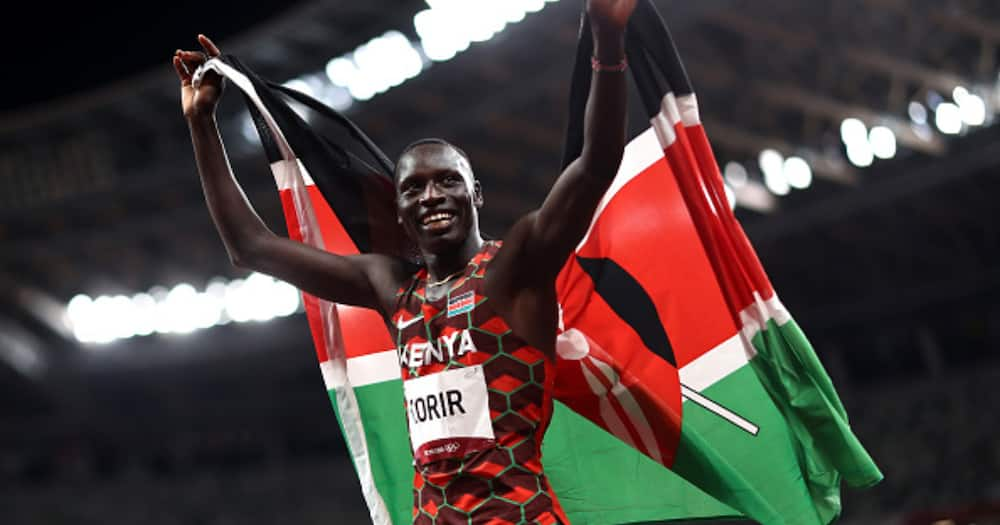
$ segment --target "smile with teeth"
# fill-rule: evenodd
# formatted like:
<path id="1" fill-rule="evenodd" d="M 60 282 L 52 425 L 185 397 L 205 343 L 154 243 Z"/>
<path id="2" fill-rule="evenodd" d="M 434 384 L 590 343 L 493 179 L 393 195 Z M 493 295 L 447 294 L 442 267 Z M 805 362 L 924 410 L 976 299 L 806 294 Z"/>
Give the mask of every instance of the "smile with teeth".
<path id="1" fill-rule="evenodd" d="M 425 216 L 422 220 L 422 224 L 433 228 L 446 226 L 454 219 L 454 215 L 452 213 L 444 212 L 438 212 Z"/>

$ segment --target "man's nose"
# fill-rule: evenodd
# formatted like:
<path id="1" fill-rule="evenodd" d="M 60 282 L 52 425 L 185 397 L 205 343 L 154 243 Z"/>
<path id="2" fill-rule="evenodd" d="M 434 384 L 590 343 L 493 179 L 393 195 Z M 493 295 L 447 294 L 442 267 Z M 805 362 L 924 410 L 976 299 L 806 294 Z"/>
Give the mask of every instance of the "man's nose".
<path id="1" fill-rule="evenodd" d="M 426 185 L 420 197 L 420 203 L 424 206 L 438 203 L 445 198 L 443 194 L 435 183 L 431 182 Z"/>

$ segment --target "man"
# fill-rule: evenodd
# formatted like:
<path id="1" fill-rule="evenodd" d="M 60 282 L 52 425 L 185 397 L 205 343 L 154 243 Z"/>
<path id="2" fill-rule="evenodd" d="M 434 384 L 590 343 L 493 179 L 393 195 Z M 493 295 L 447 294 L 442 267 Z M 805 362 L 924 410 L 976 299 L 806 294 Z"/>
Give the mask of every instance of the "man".
<path id="1" fill-rule="evenodd" d="M 397 214 L 401 226 L 418 247 L 424 264 L 418 268 L 401 259 L 378 254 L 338 256 L 274 235 L 257 216 L 232 175 L 213 115 L 222 91 L 221 79 L 213 73 L 206 74 L 197 90 L 191 86 L 191 72 L 219 50 L 208 38 L 198 35 L 205 53 L 178 50 L 172 60 L 182 83 L 182 108 L 189 124 L 198 167 L 209 210 L 233 263 L 286 280 L 311 294 L 338 303 L 378 309 L 397 340 L 415 468 L 414 523 L 495 523 L 567 523 L 542 471 L 540 443 L 553 409 L 551 399 L 558 314 L 554 279 L 587 230 L 593 213 L 616 173 L 625 145 L 626 88 L 623 32 L 636 0 L 587 0 L 595 53 L 582 154 L 564 170 L 541 207 L 518 220 L 501 242 L 484 242 L 478 227 L 478 210 L 483 204 L 483 194 L 464 152 L 440 139 L 419 140 L 402 153 L 395 172 Z"/>

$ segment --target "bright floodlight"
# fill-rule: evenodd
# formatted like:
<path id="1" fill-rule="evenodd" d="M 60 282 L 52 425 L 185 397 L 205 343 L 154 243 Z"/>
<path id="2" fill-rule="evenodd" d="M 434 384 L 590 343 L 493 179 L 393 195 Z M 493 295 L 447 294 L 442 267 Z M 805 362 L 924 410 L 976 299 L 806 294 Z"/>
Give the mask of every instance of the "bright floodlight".
<path id="1" fill-rule="evenodd" d="M 353 61 L 344 57 L 337 57 L 330 60 L 326 65 L 325 72 L 329 80 L 334 84 L 343 87 L 348 87 L 360 73 Z"/>
<path id="2" fill-rule="evenodd" d="M 765 185 L 770 191 L 776 195 L 781 196 L 787 195 L 790 191 L 790 187 L 782 172 L 778 171 L 779 172 L 765 173 L 764 178 Z"/>
<path id="3" fill-rule="evenodd" d="M 517 23 L 524 19 L 527 12 L 526 4 L 536 2 L 533 0 L 530 2 L 514 0 L 515 1 L 497 2 L 493 4 L 500 8 L 501 8 L 501 15 L 506 23 Z"/>
<path id="4" fill-rule="evenodd" d="M 274 300 L 273 293 L 273 285 L 274 281 L 271 277 L 258 273 L 253 273 L 246 280 L 243 285 L 241 290 L 249 304 L 250 319 L 257 321 L 266 321 L 271 319 L 275 316 L 273 311 L 272 302 Z"/>
<path id="5" fill-rule="evenodd" d="M 370 90 L 376 93 L 381 93 L 419 74 L 423 66 L 422 59 L 404 35 L 397 31 L 389 31 L 359 47 L 353 54 L 353 60 L 358 69 L 358 73 L 347 86 L 353 92 L 357 90 L 355 84 L 364 84 L 359 88 L 366 93 Z"/>
<path id="6" fill-rule="evenodd" d="M 110 296 L 99 296 L 94 303 L 94 310 L 93 315 L 90 320 L 93 326 L 92 341 L 99 343 L 108 343 L 116 339 L 119 330 L 116 317 L 117 310 L 114 298 Z"/>
<path id="7" fill-rule="evenodd" d="M 459 7 L 433 8 L 418 12 L 414 17 L 414 26 L 417 33 L 420 37 L 424 53 L 433 61 L 447 61 L 463 50 L 467 49 L 470 41 L 465 32 L 465 23 L 460 14 L 454 14 L 462 9 Z"/>
<path id="8" fill-rule="evenodd" d="M 743 187 L 746 183 L 748 179 L 748 175 L 746 170 L 743 165 L 737 162 L 729 161 L 724 168 L 724 176 L 727 183 L 735 189 Z"/>
<path id="9" fill-rule="evenodd" d="M 93 299 L 87 295 L 83 294 L 78 294 L 71 299 L 67 305 L 67 314 L 69 318 L 69 322 L 74 325 L 79 324 L 89 313 L 93 305 Z"/>
<path id="10" fill-rule="evenodd" d="M 807 162 L 802 158 L 793 156 L 785 160 L 783 167 L 784 177 L 790 187 L 798 189 L 805 189 L 810 186 L 813 178 L 811 168 Z"/>
<path id="11" fill-rule="evenodd" d="M 897 143 L 895 134 L 891 129 L 885 126 L 874 126 L 869 134 L 869 142 L 874 156 L 883 159 L 889 159 L 895 157 L 897 150 Z"/>
<path id="12" fill-rule="evenodd" d="M 191 285 L 184 282 L 175 286 L 168 294 L 165 301 L 165 312 L 169 316 L 171 332 L 184 334 L 192 332 L 199 327 L 200 308 L 197 290 Z"/>
<path id="13" fill-rule="evenodd" d="M 935 123 L 937 127 L 942 133 L 954 135 L 961 132 L 963 122 L 961 112 L 958 106 L 949 102 L 944 102 L 938 105 L 935 115 Z"/>
<path id="14" fill-rule="evenodd" d="M 220 297 L 207 291 L 197 294 L 192 315 L 195 326 L 200 329 L 208 328 L 220 323 L 224 307 L 224 295 Z"/>
<path id="15" fill-rule="evenodd" d="M 298 310 L 300 303 L 300 295 L 299 290 L 290 284 L 282 281 L 275 281 L 272 287 L 273 298 L 272 307 L 274 316 L 283 317 L 288 316 L 294 313 Z"/>
<path id="16" fill-rule="evenodd" d="M 73 297 L 69 302 L 67 306 L 67 317 L 74 334 L 78 341 L 85 342 L 91 342 L 93 338 L 92 333 L 92 325 L 91 321 L 94 309 L 94 302 L 92 298 L 87 295 L 80 294 Z"/>
<path id="17" fill-rule="evenodd" d="M 847 156 L 849 161 L 854 165 L 860 168 L 865 168 L 871 165 L 874 160 L 874 154 L 872 151 L 870 143 L 866 140 L 847 145 Z"/>
<path id="18" fill-rule="evenodd" d="M 245 322 L 251 319 L 252 315 L 249 306 L 249 301 L 245 300 L 245 295 L 243 292 L 244 279 L 237 279 L 230 282 L 227 286 L 224 297 L 224 306 L 225 312 L 229 319 L 235 322 Z"/>
<path id="19" fill-rule="evenodd" d="M 775 194 L 780 196 L 788 194 L 790 190 L 788 182 L 785 178 L 783 170 L 784 158 L 778 151 L 771 149 L 766 149 L 761 151 L 758 157 L 759 166 L 764 175 L 765 184 L 770 191 Z"/>
<path id="20" fill-rule="evenodd" d="M 156 329 L 157 311 L 155 299 L 150 294 L 144 293 L 140 293 L 133 296 L 131 300 L 131 307 L 134 312 L 134 320 L 135 324 L 134 331 L 135 335 L 144 336 L 152 334 Z"/>
<path id="21" fill-rule="evenodd" d="M 170 333 L 172 330 L 172 318 L 168 310 L 168 306 L 166 300 L 169 290 L 162 286 L 154 286 L 148 292 L 153 298 L 156 303 L 155 310 L 155 332 L 162 334 Z"/>
<path id="22" fill-rule="evenodd" d="M 978 95 L 973 93 L 969 93 L 958 102 L 962 120 L 966 124 L 972 126 L 980 126 L 984 124 L 986 119 L 986 108 L 985 101 Z"/>
<path id="23" fill-rule="evenodd" d="M 299 311 L 301 304 L 300 293 L 294 286 L 254 272 L 247 280 L 237 279 L 228 283 L 224 279 L 217 277 L 210 280 L 204 291 L 199 293 L 191 284 L 179 284 L 169 291 L 161 286 L 152 287 L 148 293 L 139 293 L 132 296 L 100 296 L 96 300 L 82 294 L 73 297 L 66 305 L 66 318 L 79 342 L 94 343 L 106 343 L 115 340 L 154 333 L 186 333 L 230 322 L 263 321 L 279 316 L 287 316 Z"/>
<path id="24" fill-rule="evenodd" d="M 490 39 L 505 27 L 508 14 L 503 11 L 502 3 L 498 2 L 492 2 L 490 3 L 481 3 L 473 8 L 465 12 L 472 16 L 467 17 L 467 30 L 470 42 L 482 42 Z M 475 5 L 474 1 L 469 3 Z"/>
<path id="25" fill-rule="evenodd" d="M 953 89 L 952 96 L 953 100 L 959 105 L 961 105 L 964 99 L 970 95 L 968 89 L 963 86 L 957 86 Z"/>
<path id="26" fill-rule="evenodd" d="M 766 149 L 761 151 L 758 157 L 758 163 L 761 170 L 764 174 L 773 173 L 779 173 L 782 171 L 784 159 L 782 155 L 777 151 L 773 149 Z"/>
<path id="27" fill-rule="evenodd" d="M 911 101 L 908 106 L 908 114 L 912 122 L 918 125 L 923 125 L 927 123 L 927 118 L 928 116 L 926 107 L 918 101 Z"/>
<path id="28" fill-rule="evenodd" d="M 840 128 L 840 132 L 843 143 L 848 146 L 855 143 L 866 141 L 868 133 L 865 124 L 860 120 L 856 118 L 847 118 L 842 121 Z"/>
<path id="29" fill-rule="evenodd" d="M 118 295 L 111 297 L 109 304 L 109 310 L 108 314 L 114 319 L 114 339 L 131 338 L 138 334 L 136 332 L 137 322 L 135 316 L 135 311 L 132 306 L 132 303 L 129 297 L 122 295 Z"/>
<path id="30" fill-rule="evenodd" d="M 544 8 L 545 0 L 519 0 L 511 3 L 518 4 L 523 10 L 529 13 L 536 12 Z M 555 1 L 553 0 L 547 0 L 550 1 Z"/>

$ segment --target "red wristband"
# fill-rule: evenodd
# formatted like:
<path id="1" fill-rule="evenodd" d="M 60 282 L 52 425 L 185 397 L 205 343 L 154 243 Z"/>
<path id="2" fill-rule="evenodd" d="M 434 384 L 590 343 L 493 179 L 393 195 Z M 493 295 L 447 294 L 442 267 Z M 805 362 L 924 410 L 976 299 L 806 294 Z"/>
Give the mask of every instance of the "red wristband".
<path id="1" fill-rule="evenodd" d="M 592 58 L 591 64 L 594 72 L 624 72 L 627 68 L 627 62 L 626 58 L 622 58 L 620 62 L 616 64 L 605 64 L 599 61 L 599 60 L 596 56 Z"/>

